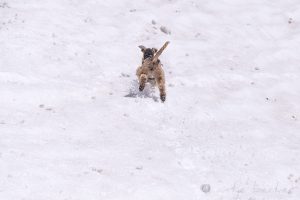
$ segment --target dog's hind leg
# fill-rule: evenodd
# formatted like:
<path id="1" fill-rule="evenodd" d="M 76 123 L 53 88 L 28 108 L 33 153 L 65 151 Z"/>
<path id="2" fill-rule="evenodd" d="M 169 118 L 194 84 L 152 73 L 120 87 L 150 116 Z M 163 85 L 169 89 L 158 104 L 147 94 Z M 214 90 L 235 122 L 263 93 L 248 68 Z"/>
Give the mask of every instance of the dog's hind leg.
<path id="1" fill-rule="evenodd" d="M 162 76 L 158 76 L 156 79 L 157 84 L 160 92 L 160 98 L 163 103 L 166 99 L 166 93 L 165 84 L 165 80 L 163 76 L 161 75 Z"/>

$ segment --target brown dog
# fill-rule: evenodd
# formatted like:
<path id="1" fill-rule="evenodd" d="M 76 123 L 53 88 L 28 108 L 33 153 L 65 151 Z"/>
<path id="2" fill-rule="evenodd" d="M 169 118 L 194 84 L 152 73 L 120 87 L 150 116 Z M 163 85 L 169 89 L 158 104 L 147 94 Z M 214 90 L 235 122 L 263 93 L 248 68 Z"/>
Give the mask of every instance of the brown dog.
<path id="1" fill-rule="evenodd" d="M 157 85 L 159 89 L 160 93 L 160 98 L 163 103 L 166 99 L 165 78 L 165 77 L 161 62 L 158 58 L 162 52 L 166 47 L 169 43 L 170 42 L 166 42 L 162 48 L 161 48 L 158 52 L 156 48 L 147 48 L 141 45 L 139 47 L 143 53 L 142 64 L 143 65 L 137 68 L 136 74 L 138 78 L 139 82 L 139 91 L 143 91 L 144 88 L 146 83 L 149 82 L 154 86 Z"/>

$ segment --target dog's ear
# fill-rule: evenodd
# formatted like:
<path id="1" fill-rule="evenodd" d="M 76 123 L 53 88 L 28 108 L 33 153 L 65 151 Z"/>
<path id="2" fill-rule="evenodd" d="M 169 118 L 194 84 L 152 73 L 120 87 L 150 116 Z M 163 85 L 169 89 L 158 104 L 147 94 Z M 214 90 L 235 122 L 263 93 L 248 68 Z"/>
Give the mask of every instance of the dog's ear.
<path id="1" fill-rule="evenodd" d="M 146 47 L 142 45 L 141 45 L 139 46 L 138 46 L 141 50 L 143 53 L 145 51 Z"/>
<path id="2" fill-rule="evenodd" d="M 153 53 L 155 54 L 158 50 L 156 48 L 152 48 Z"/>

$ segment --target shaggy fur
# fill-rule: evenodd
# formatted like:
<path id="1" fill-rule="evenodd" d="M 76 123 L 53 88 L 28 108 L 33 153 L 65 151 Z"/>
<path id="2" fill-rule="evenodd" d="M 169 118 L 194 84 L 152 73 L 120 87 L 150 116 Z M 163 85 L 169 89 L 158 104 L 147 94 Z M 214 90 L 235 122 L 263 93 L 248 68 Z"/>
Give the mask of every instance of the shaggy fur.
<path id="1" fill-rule="evenodd" d="M 159 89 L 160 93 L 160 98 L 163 103 L 166 99 L 165 78 L 164 72 L 160 60 L 156 59 L 153 63 L 153 59 L 154 55 L 157 51 L 157 49 L 153 48 L 147 48 L 143 46 L 139 46 L 143 54 L 142 61 L 142 66 L 138 67 L 136 74 L 138 78 L 139 82 L 139 90 L 142 92 L 144 88 L 146 83 L 149 82 L 153 85 L 157 85 Z"/>

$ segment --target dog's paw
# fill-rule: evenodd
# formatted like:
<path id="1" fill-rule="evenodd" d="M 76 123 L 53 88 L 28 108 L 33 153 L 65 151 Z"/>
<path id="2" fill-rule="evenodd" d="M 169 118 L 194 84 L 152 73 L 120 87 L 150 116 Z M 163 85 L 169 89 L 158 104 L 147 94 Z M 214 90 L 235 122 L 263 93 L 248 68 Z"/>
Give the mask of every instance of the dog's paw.
<path id="1" fill-rule="evenodd" d="M 165 102 L 166 99 L 166 95 L 160 95 L 160 98 L 162 102 Z"/>
<path id="2" fill-rule="evenodd" d="M 139 87 L 139 91 L 143 91 L 145 87 L 145 85 L 140 85 Z"/>

